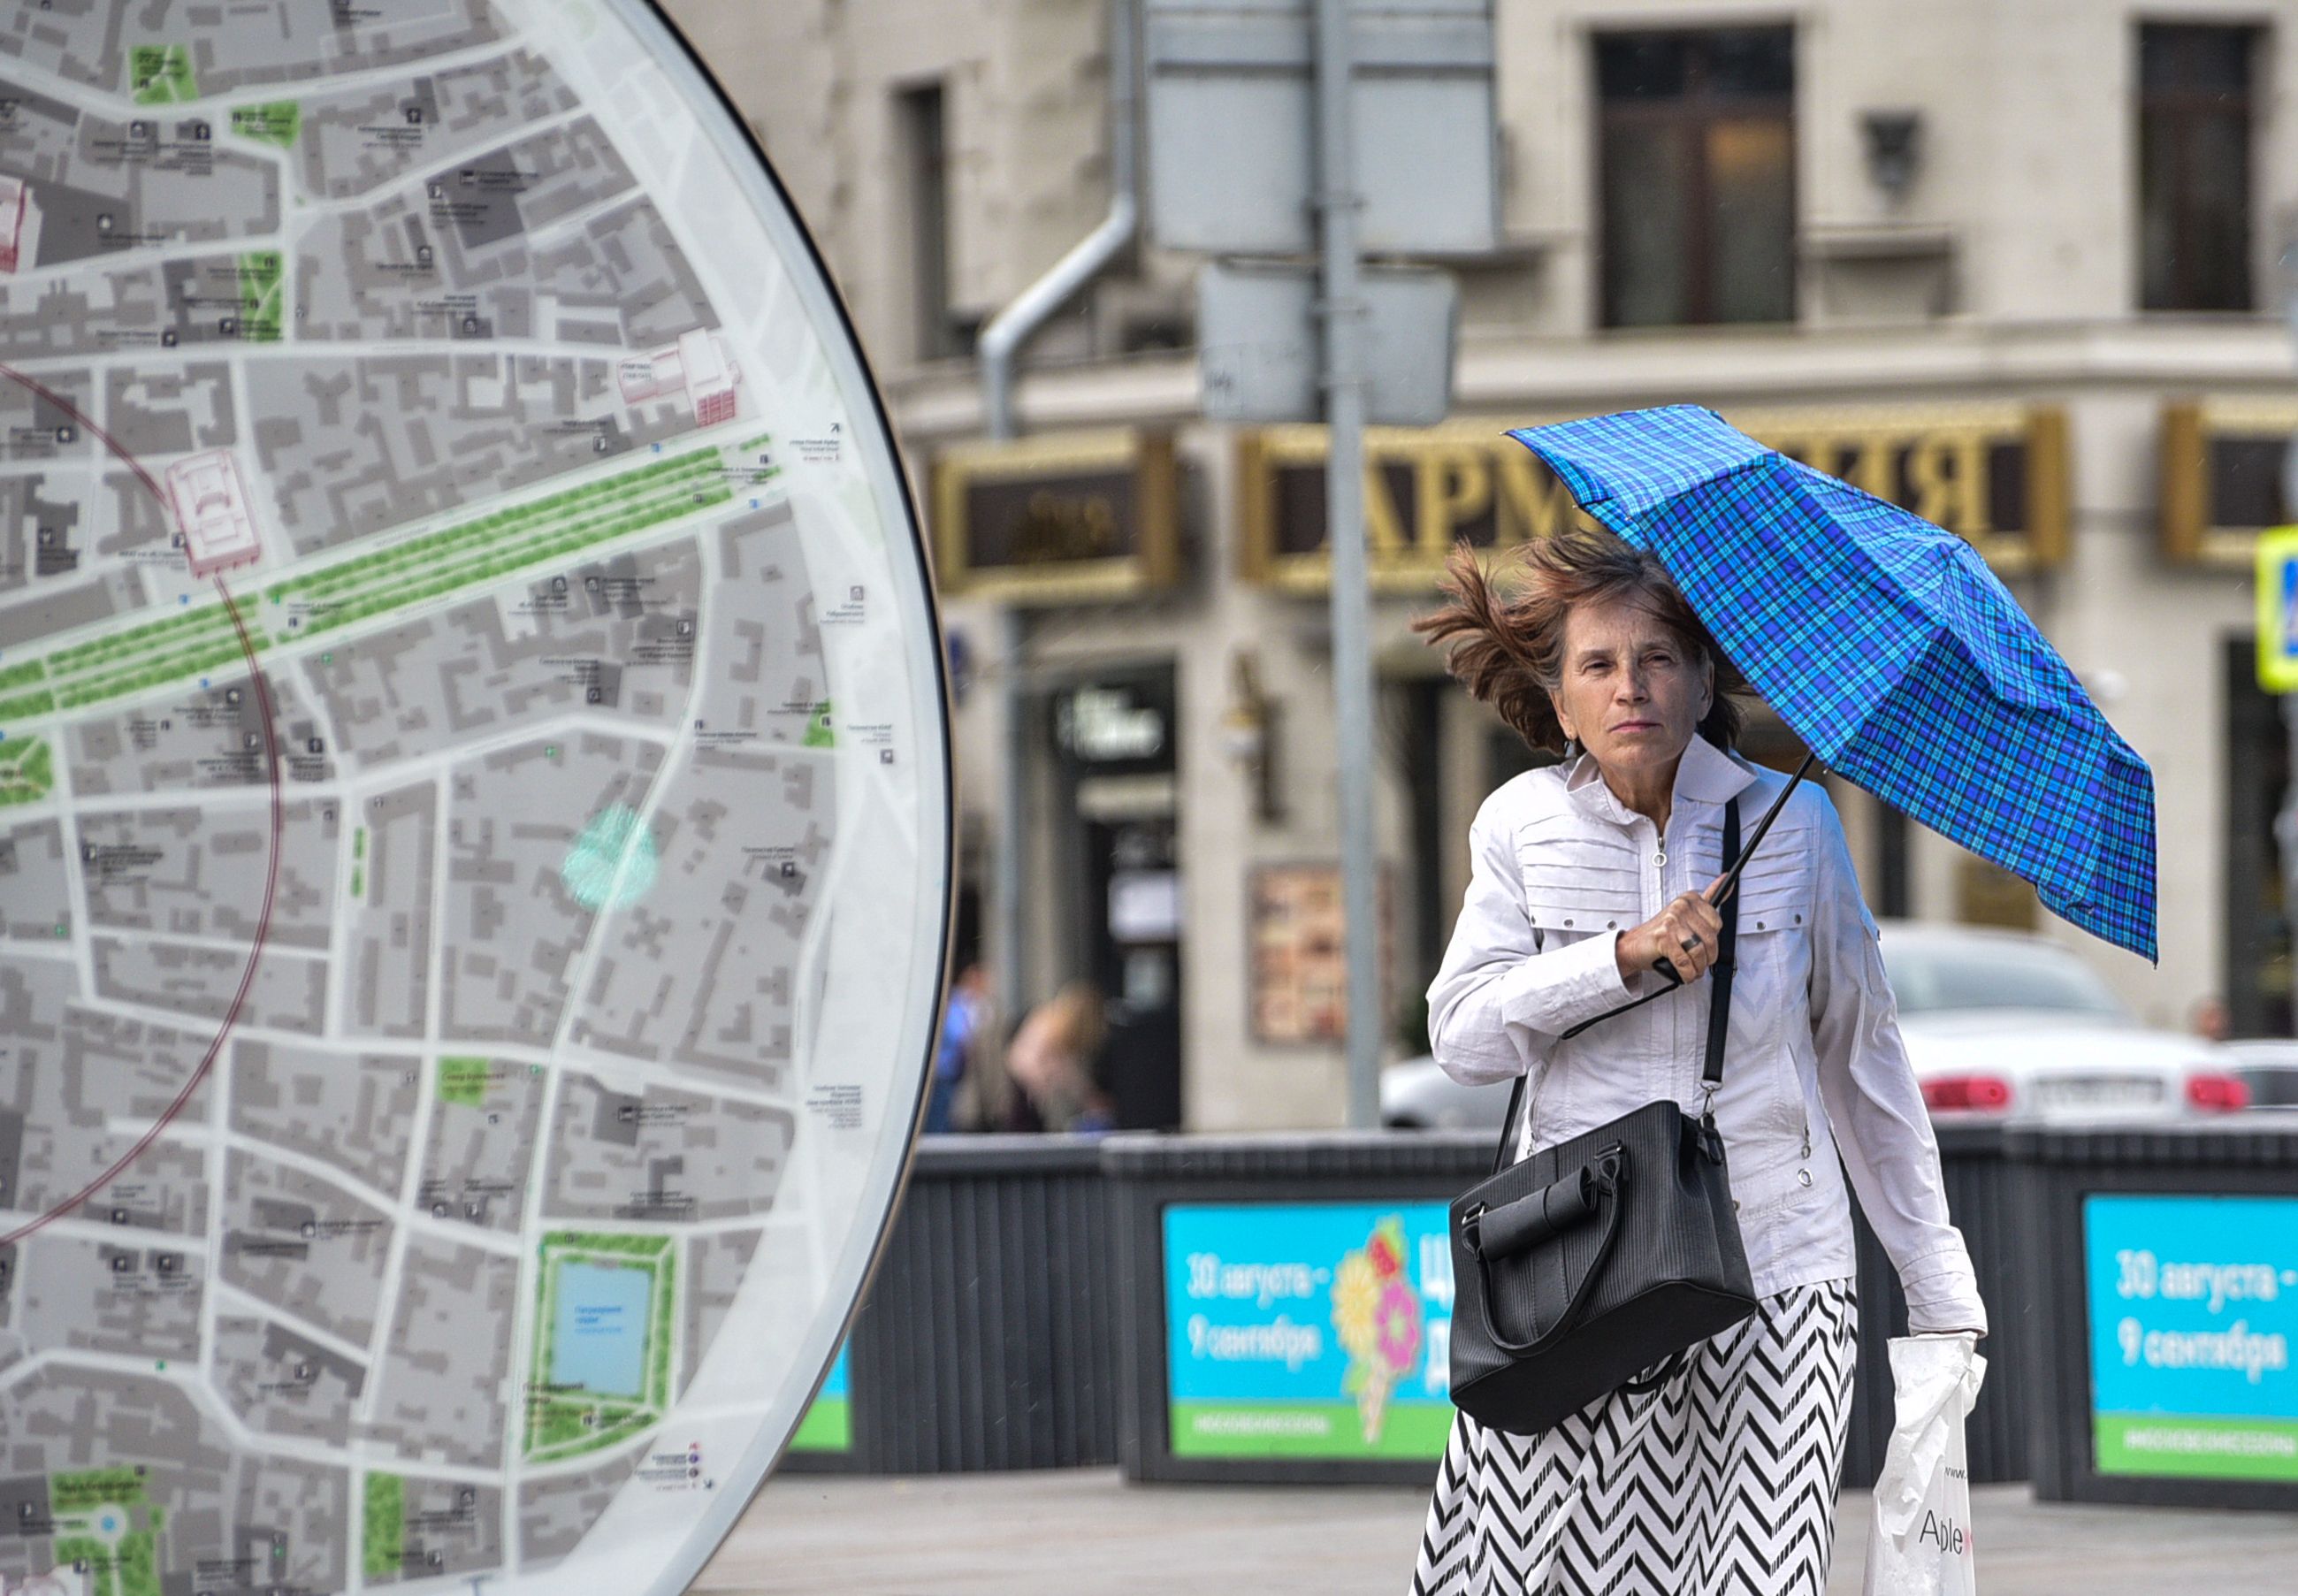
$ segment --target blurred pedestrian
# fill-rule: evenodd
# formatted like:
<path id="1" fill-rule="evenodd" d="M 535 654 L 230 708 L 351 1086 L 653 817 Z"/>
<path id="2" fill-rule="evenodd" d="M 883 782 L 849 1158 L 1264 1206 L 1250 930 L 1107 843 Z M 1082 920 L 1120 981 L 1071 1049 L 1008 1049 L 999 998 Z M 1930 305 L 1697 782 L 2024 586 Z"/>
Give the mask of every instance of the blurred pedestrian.
<path id="1" fill-rule="evenodd" d="M 2189 1028 L 2194 1034 L 2213 1042 L 2225 1042 L 2232 1036 L 2231 1016 L 2226 1002 L 2218 994 L 2210 994 L 2197 1000 L 2189 1013 Z"/>
<path id="2" fill-rule="evenodd" d="M 924 1126 L 926 1133 L 943 1134 L 960 1129 L 957 1111 L 971 1063 L 978 1055 L 991 1022 L 992 1009 L 987 972 L 979 963 L 968 963 L 956 975 L 946 1004 L 937 1044 Z"/>
<path id="3" fill-rule="evenodd" d="M 1090 982 L 1073 980 L 1027 1016 L 1007 1053 L 1007 1071 L 1020 1087 L 1038 1126 L 1046 1130 L 1090 1132 L 1112 1129 L 1114 1119 L 1109 1100 L 1097 1083 L 1095 1068 L 1106 1032 L 1102 994 Z"/>
<path id="4" fill-rule="evenodd" d="M 1851 1394 L 1856 1320 L 1853 1231 L 1844 1173 L 1899 1275 L 1914 1333 L 1985 1333 L 1986 1315 L 1963 1237 L 1949 1221 L 1936 1142 L 1896 1023 L 1895 1004 L 1837 815 L 1822 790 L 1800 787 L 1747 866 L 1737 894 L 1736 989 L 1714 1111 L 1757 1306 L 1751 1317 L 1661 1361 L 1537 1435 L 1509 1435 L 1458 1415 L 1432 1501 L 1412 1587 L 1415 1593 L 1537 1591 L 1818 1593 L 1824 1590 Z M 1723 922 L 1715 901 L 1727 800 L 1765 808 L 1786 782 L 1732 753 L 1744 684 L 1656 558 L 1605 533 L 1557 535 L 1526 546 L 1525 590 L 1504 600 L 1464 550 L 1450 564 L 1449 605 L 1418 622 L 1461 682 L 1535 748 L 1562 753 L 1563 763 L 1515 778 L 1488 798 L 1470 830 L 1473 877 L 1429 999 L 1433 1054 L 1447 1073 L 1469 1085 L 1528 1076 L 1515 1160 L 1584 1134 L 1658 1097 L 1703 1112 L 1700 1056 Z M 1659 987 L 1658 959 L 1681 976 L 1682 987 L 1567 1040 L 1572 1030 Z"/>

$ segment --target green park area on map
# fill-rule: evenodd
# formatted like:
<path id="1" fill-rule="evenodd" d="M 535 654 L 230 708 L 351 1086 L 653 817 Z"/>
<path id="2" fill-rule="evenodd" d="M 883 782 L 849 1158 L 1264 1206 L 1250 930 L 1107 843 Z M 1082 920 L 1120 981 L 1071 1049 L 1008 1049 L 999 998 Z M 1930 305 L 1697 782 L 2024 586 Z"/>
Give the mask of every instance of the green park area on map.
<path id="1" fill-rule="evenodd" d="M 527 1402 L 525 1454 L 529 1462 L 562 1459 L 613 1445 L 659 1422 L 669 1402 L 675 1242 L 670 1237 L 552 1231 L 541 1242 L 533 1386 Z"/>
<path id="2" fill-rule="evenodd" d="M 48 1482 L 54 1564 L 85 1573 L 87 1596 L 162 1596 L 156 1545 L 164 1520 L 162 1510 L 151 1504 L 138 1469 L 113 1468 L 50 1475 Z"/>
<path id="3" fill-rule="evenodd" d="M 136 104 L 157 105 L 186 102 L 198 98 L 189 47 L 182 45 L 134 45 L 128 54 L 131 92 Z"/>
<path id="4" fill-rule="evenodd" d="M 269 589 L 269 602 L 286 614 L 289 640 L 335 629 L 505 576 L 730 500 L 720 451 L 699 449 L 327 565 Z M 277 645 L 274 633 L 250 623 L 244 645 L 226 605 L 213 602 L 0 667 L 0 744 L 5 744 L 12 720 L 96 704 L 231 666 Z M 45 795 L 51 781 L 44 752 L 11 755 L 0 747 L 0 806 Z"/>
<path id="5" fill-rule="evenodd" d="M 483 1106 L 492 1074 L 491 1062 L 483 1057 L 449 1055 L 441 1057 L 438 1063 L 438 1096 L 442 1103 L 477 1108 Z"/>
<path id="6" fill-rule="evenodd" d="M 803 747 L 829 748 L 834 746 L 835 739 L 831 718 L 832 707 L 831 701 L 825 700 L 814 706 L 803 736 Z"/>
<path id="7" fill-rule="evenodd" d="M 369 1578 L 396 1574 L 401 1568 L 404 1534 L 404 1482 L 399 1475 L 370 1472 L 365 1479 L 362 1538 L 362 1571 Z"/>
<path id="8" fill-rule="evenodd" d="M 46 795 L 53 786 L 53 755 L 46 740 L 30 738 L 21 742 L 0 743 L 0 806 L 36 801 Z"/>
<path id="9" fill-rule="evenodd" d="M 238 136 L 285 147 L 293 146 L 301 130 L 301 107 L 296 101 L 278 101 L 234 108 L 230 113 L 232 131 Z"/>
<path id="10" fill-rule="evenodd" d="M 272 343 L 280 340 L 284 313 L 283 285 L 284 258 L 280 251 L 252 251 L 238 257 L 241 304 L 239 336 L 251 343 Z"/>

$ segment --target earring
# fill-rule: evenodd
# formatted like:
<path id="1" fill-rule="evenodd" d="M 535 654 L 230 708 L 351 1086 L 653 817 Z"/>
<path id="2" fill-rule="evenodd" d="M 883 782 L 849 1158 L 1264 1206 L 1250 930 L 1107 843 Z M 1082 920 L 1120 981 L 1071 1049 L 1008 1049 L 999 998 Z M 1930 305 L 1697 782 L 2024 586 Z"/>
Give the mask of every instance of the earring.
<path id="1" fill-rule="evenodd" d="M 1576 738 L 1567 737 L 1562 754 L 1563 760 L 1568 761 L 1577 758 L 1583 751 L 1582 745 Z"/>

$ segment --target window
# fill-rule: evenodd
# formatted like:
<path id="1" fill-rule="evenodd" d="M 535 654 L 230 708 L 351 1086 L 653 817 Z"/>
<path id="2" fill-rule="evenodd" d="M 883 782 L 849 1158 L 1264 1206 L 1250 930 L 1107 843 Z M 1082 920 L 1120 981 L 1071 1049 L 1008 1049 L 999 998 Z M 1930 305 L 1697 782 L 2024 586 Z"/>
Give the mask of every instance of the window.
<path id="1" fill-rule="evenodd" d="M 951 311 L 947 210 L 948 174 L 943 87 L 938 82 L 902 89 L 897 97 L 898 130 L 907 170 L 915 357 L 922 360 L 943 359 L 963 352 Z"/>
<path id="2" fill-rule="evenodd" d="M 1793 34 L 1787 27 L 1689 32 L 1609 34 L 1596 39 L 1600 131 L 1603 322 L 1614 327 L 1789 321 L 1795 318 Z"/>
<path id="3" fill-rule="evenodd" d="M 2138 32 L 2141 306 L 2149 310 L 2246 310 L 2253 309 L 2252 274 L 2252 66 L 2256 32 L 2242 27 L 2141 25 Z"/>

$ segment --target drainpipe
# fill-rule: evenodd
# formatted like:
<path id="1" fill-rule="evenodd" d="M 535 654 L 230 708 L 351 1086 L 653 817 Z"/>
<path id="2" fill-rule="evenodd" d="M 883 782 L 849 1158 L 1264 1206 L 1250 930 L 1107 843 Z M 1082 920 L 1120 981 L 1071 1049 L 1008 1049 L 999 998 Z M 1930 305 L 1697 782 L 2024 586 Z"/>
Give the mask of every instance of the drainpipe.
<path id="1" fill-rule="evenodd" d="M 1063 304 L 1110 264 L 1134 238 L 1138 226 L 1139 189 L 1134 84 L 1137 0 L 1110 0 L 1108 40 L 1111 196 L 1109 209 L 1097 227 L 988 322 L 979 337 L 978 345 L 988 430 L 993 440 L 1010 440 L 1017 432 L 1013 397 L 1014 366 L 1021 348 Z M 1030 748 L 1025 666 L 1029 627 L 1026 608 L 1009 603 L 1003 616 L 1004 754 L 999 774 L 996 897 L 998 999 L 1008 1027 L 1018 1022 L 1024 1012 L 1027 987 L 1022 969 L 1026 777 Z"/>
<path id="2" fill-rule="evenodd" d="M 988 323 L 977 340 L 988 431 L 992 439 L 1005 440 L 1016 434 L 1013 390 L 1014 364 L 1021 346 L 1066 302 L 1107 266 L 1133 238 L 1137 228 L 1139 203 L 1135 99 L 1136 0 L 1111 0 L 1107 48 L 1109 73 L 1111 201 L 1102 223 Z"/>

